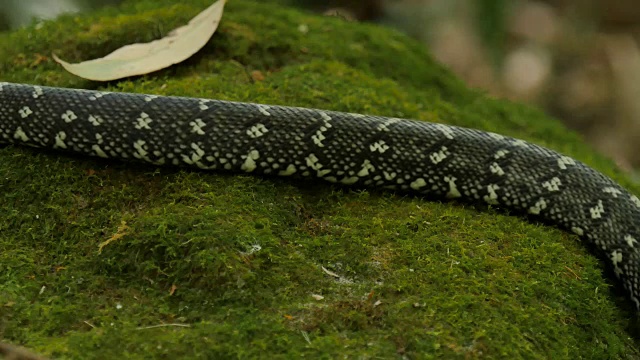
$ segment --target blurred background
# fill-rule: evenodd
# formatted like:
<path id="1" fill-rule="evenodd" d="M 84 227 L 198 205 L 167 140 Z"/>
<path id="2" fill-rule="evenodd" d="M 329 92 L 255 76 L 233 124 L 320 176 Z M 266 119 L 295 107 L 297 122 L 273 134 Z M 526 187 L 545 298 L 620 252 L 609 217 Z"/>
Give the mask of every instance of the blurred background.
<path id="1" fill-rule="evenodd" d="M 483 89 L 489 94 L 531 104 L 562 120 L 568 126 L 580 132 L 592 145 L 612 158 L 625 170 L 640 169 L 640 155 L 636 141 L 640 140 L 640 3 L 636 0 L 262 0 L 300 7 L 328 16 L 335 16 L 347 21 L 368 21 L 396 28 L 424 43 L 436 58 L 447 65 L 471 86 Z M 98 7 L 116 4 L 120 0 L 0 0 L 0 30 L 12 29 L 40 19 L 52 18 L 63 12 L 89 11 Z"/>

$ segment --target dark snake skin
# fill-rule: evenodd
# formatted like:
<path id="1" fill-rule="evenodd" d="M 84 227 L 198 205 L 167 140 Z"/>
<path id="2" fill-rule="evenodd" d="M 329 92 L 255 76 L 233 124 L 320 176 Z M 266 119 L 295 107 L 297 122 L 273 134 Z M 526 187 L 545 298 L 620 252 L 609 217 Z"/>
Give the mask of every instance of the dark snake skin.
<path id="1" fill-rule="evenodd" d="M 0 142 L 66 150 L 93 156 L 143 161 L 158 165 L 165 164 L 259 174 L 322 179 L 330 182 L 403 191 L 435 198 L 487 203 L 530 214 L 558 227 L 580 235 L 611 266 L 635 305 L 640 308 L 639 238 L 640 200 L 607 177 L 579 162 L 548 149 L 516 139 L 482 131 L 419 121 L 309 109 L 201 99 L 122 93 L 111 93 L 6 83 L 0 83 Z"/>

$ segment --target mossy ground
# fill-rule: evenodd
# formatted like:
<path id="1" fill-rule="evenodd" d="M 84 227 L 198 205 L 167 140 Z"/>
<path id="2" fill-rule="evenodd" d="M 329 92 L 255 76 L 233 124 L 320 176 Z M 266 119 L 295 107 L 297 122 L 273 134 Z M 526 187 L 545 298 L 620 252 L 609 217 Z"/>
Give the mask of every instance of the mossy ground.
<path id="1" fill-rule="evenodd" d="M 640 357 L 634 332 L 634 313 L 604 275 L 599 262 L 572 235 L 482 206 L 432 202 L 400 195 L 267 178 L 200 172 L 91 159 L 47 151 L 6 146 L 0 152 L 0 338 L 56 358 L 291 358 L 480 358 L 627 359 Z M 524 138 L 561 151 L 597 167 L 640 194 L 613 166 L 552 119 L 533 109 L 489 98 L 471 90 L 430 58 L 426 49 L 402 35 L 386 29 L 305 14 L 266 3 L 243 0 L 230 0 L 220 28 L 206 48 L 184 63 L 145 77 L 105 84 L 84 81 L 65 72 L 49 57 L 53 51 L 70 62 L 100 57 L 125 44 L 152 40 L 181 25 L 211 1 L 136 0 L 95 14 L 71 17 L 0 35 L 0 77 L 2 81 L 215 98 L 292 105 L 413 118 L 479 128 Z M 189 326 L 148 327 L 163 324 L 185 324 Z M 113 239 L 98 252 L 100 243 Z"/>

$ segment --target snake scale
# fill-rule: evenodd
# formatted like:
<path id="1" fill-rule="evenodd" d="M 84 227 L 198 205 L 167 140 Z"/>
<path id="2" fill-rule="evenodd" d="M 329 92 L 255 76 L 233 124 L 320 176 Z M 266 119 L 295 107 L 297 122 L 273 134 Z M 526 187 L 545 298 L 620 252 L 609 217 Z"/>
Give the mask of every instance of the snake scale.
<path id="1" fill-rule="evenodd" d="M 388 189 L 438 199 L 458 199 L 469 202 L 483 202 L 530 215 L 580 236 L 610 265 L 636 307 L 640 310 L 640 228 L 640 200 L 612 180 L 582 163 L 553 151 L 521 140 L 483 131 L 420 121 L 302 108 L 192 98 L 103 92 L 8 83 L 0 83 L 0 142 L 64 150 L 100 157 L 143 161 L 157 165 L 170 165 L 258 174 L 321 179 L 333 183 Z"/>

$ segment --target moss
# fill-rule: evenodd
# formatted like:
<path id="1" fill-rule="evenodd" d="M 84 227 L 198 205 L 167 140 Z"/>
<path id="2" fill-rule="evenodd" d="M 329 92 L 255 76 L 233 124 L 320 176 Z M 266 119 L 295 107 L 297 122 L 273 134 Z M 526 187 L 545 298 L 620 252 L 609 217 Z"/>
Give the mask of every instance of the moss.
<path id="1" fill-rule="evenodd" d="M 276 179 L 189 171 L 91 159 L 65 154 L 6 146 L 0 152 L 0 337 L 56 358 L 94 358 L 235 357 L 394 358 L 639 358 L 633 331 L 633 312 L 610 284 L 599 263 L 572 235 L 482 206 L 432 202 L 382 192 L 357 190 Z M 128 43 L 159 38 L 203 9 L 211 1 L 132 0 L 121 6 L 82 16 L 73 16 L 0 35 L 0 76 L 2 81 L 217 98 L 302 106 L 413 118 L 485 129 L 519 137 L 552 147 L 590 164 L 640 193 L 608 160 L 592 151 L 580 138 L 537 110 L 487 97 L 468 88 L 430 57 L 423 47 L 395 31 L 372 26 L 313 16 L 267 3 L 231 0 L 216 36 L 199 54 L 181 64 L 148 76 L 105 84 L 88 82 L 65 73 L 48 55 L 53 52 L 72 62 L 98 57 Z M 253 80 L 252 71 L 260 71 L 265 80 Z M 304 34 L 297 29 L 302 23 L 310 30 Z"/>

